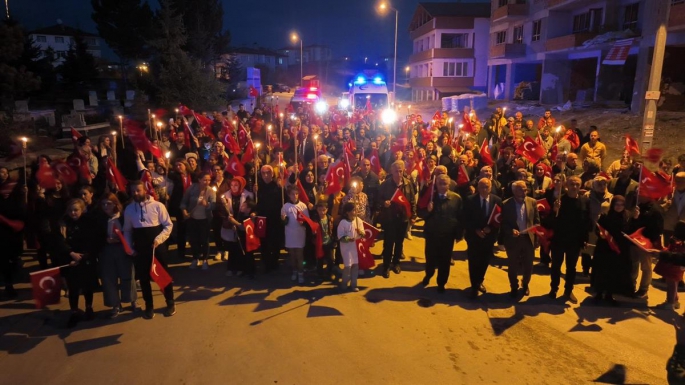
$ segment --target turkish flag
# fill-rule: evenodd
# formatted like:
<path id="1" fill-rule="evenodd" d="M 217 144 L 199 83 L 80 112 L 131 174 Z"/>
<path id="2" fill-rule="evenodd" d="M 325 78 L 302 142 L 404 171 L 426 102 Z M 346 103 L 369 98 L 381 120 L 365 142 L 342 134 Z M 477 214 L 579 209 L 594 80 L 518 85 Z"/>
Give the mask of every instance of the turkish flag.
<path id="1" fill-rule="evenodd" d="M 469 183 L 470 181 L 467 170 L 463 164 L 460 164 L 458 170 L 457 179 L 456 181 L 458 186 L 463 186 Z"/>
<path id="2" fill-rule="evenodd" d="M 359 269 L 364 270 L 369 270 L 375 266 L 375 260 L 369 249 L 370 249 L 370 244 L 361 239 L 356 239 L 356 244 L 358 256 Z"/>
<path id="3" fill-rule="evenodd" d="M 151 278 L 159 287 L 162 292 L 168 285 L 172 283 L 172 278 L 164 268 L 159 262 L 154 255 L 154 250 L 153 252 L 152 261 L 149 273 Z"/>
<path id="4" fill-rule="evenodd" d="M 266 228 L 267 218 L 263 216 L 258 216 L 256 217 L 255 230 L 255 234 L 257 237 L 262 238 L 266 237 Z"/>
<path id="5" fill-rule="evenodd" d="M 540 225 L 538 225 L 533 227 L 530 231 L 533 231 L 537 235 L 542 249 L 546 252 L 548 251 L 554 232 L 552 229 L 548 229 Z"/>
<path id="6" fill-rule="evenodd" d="M 485 138 L 479 152 L 481 160 L 485 165 L 492 166 L 494 163 L 491 155 L 489 146 L 486 138 Z"/>
<path id="7" fill-rule="evenodd" d="M 406 213 L 407 218 L 411 218 L 412 215 L 411 210 L 411 206 L 408 200 L 401 190 L 401 188 L 397 188 L 390 201 L 398 204 L 403 207 Z"/>
<path id="8" fill-rule="evenodd" d="M 314 231 L 314 227 L 318 229 L 318 224 L 313 221 L 313 220 L 309 218 L 309 216 L 304 214 L 303 211 L 298 211 L 296 215 L 296 219 L 301 223 L 307 223 L 312 231 Z"/>
<path id="9" fill-rule="evenodd" d="M 75 151 L 67 157 L 67 164 L 77 173 L 84 179 L 90 179 L 91 177 L 90 170 L 87 161 L 79 152 Z"/>
<path id="10" fill-rule="evenodd" d="M 107 157 L 107 174 L 106 176 L 108 181 L 112 182 L 116 187 L 118 191 L 126 191 L 126 189 L 128 182 L 121 173 L 116 166 L 115 162 L 113 161 L 111 157 Z"/>
<path id="11" fill-rule="evenodd" d="M 236 140 L 231 132 L 227 130 L 223 130 L 223 135 L 222 140 L 228 152 L 234 154 L 238 154 L 240 151 L 240 146 Z"/>
<path id="12" fill-rule="evenodd" d="M 608 243 L 611 250 L 618 254 L 622 253 L 621 252 L 620 249 L 612 235 L 604 228 L 598 223 L 596 224 L 597 228 L 602 238 L 604 238 Z"/>
<path id="13" fill-rule="evenodd" d="M 327 195 L 334 194 L 342 190 L 342 187 L 344 183 L 345 168 L 343 164 L 342 160 L 341 160 L 331 165 L 327 173 L 325 179 L 327 184 L 326 191 Z"/>
<path id="14" fill-rule="evenodd" d="M 61 285 L 60 268 L 57 267 L 30 273 L 30 275 L 33 297 L 35 301 L 36 308 L 40 309 L 45 307 L 47 305 L 60 303 Z"/>
<path id="15" fill-rule="evenodd" d="M 147 194 L 155 200 L 158 202 L 159 198 L 154 188 L 152 181 L 152 177 L 150 172 L 144 170 L 144 171 L 141 177 L 141 182 L 143 182 Z M 184 185 L 184 187 L 184 193 L 186 189 Z"/>
<path id="16" fill-rule="evenodd" d="M 555 140 L 553 145 L 550 150 L 549 155 L 551 161 L 556 162 L 558 154 L 558 145 L 556 140 Z"/>
<path id="17" fill-rule="evenodd" d="M 422 195 L 420 197 L 417 203 L 417 206 L 422 209 L 427 207 L 434 192 L 434 186 L 435 178 L 433 178 Z"/>
<path id="18" fill-rule="evenodd" d="M 543 146 L 537 143 L 527 135 L 520 147 L 516 149 L 516 153 L 522 156 L 528 160 L 532 163 L 537 163 L 541 158 L 545 156 L 546 152 Z"/>
<path id="19" fill-rule="evenodd" d="M 671 183 L 659 177 L 648 169 L 643 165 L 641 169 L 639 187 L 638 186 L 639 196 L 645 197 L 657 200 L 669 195 L 673 191 L 673 187 Z"/>
<path id="20" fill-rule="evenodd" d="M 437 110 L 434 114 L 432 118 L 432 120 L 435 120 L 438 124 L 442 117 L 441 112 L 440 110 Z"/>
<path id="21" fill-rule="evenodd" d="M 631 136 L 626 134 L 625 137 L 625 151 L 629 153 L 629 155 L 640 155 L 639 145 L 638 144 Z"/>
<path id="22" fill-rule="evenodd" d="M 128 120 L 126 126 L 127 130 L 127 134 L 136 149 L 143 152 L 150 152 L 154 156 L 158 158 L 162 158 L 162 154 L 161 149 L 157 146 L 153 145 L 151 141 L 146 136 L 143 128 L 141 128 L 139 124 Z"/>
<path id="23" fill-rule="evenodd" d="M 41 165 L 38 170 L 36 174 L 36 178 L 40 186 L 45 189 L 51 189 L 55 187 L 55 183 L 57 178 L 56 172 L 53 168 L 48 165 Z"/>
<path id="24" fill-rule="evenodd" d="M 254 145 L 252 141 L 253 140 L 249 140 L 246 147 L 244 152 L 241 158 L 241 163 L 245 164 L 250 162 L 254 160 L 255 156 L 255 152 Z"/>
<path id="25" fill-rule="evenodd" d="M 298 211 L 296 216 L 297 220 L 301 223 L 306 223 L 309 227 L 313 235 L 312 241 L 315 247 L 315 257 L 318 259 L 322 258 L 324 254 L 323 247 L 323 238 L 321 233 L 319 224 L 311 219 L 301 211 Z"/>
<path id="26" fill-rule="evenodd" d="M 233 176 L 244 176 L 245 174 L 245 169 L 243 165 L 238 158 L 236 154 L 233 154 L 226 165 L 225 170 L 225 171 L 229 173 Z"/>
<path id="27" fill-rule="evenodd" d="M 370 155 L 369 159 L 371 164 L 371 168 L 374 173 L 379 174 L 381 170 L 380 159 L 378 149 L 372 149 L 371 155 Z"/>
<path id="28" fill-rule="evenodd" d="M 129 255 L 133 255 L 133 251 L 130 246 L 128 242 L 126 240 L 122 231 L 115 225 L 113 231 L 117 236 L 119 239 L 123 247 L 126 254 Z"/>
<path id="29" fill-rule="evenodd" d="M 371 247 L 374 245 L 377 238 L 380 233 L 380 230 L 372 225 L 364 221 L 362 221 L 364 229 L 364 241 Z"/>
<path id="30" fill-rule="evenodd" d="M 633 243 L 644 251 L 648 251 L 655 248 L 652 242 L 642 234 L 644 229 L 644 226 L 633 233 L 628 235 L 624 233 L 624 236 Z"/>
<path id="31" fill-rule="evenodd" d="M 490 217 L 488 221 L 488 226 L 497 227 L 501 226 L 501 214 L 502 210 L 500 206 L 499 205 L 495 205 L 491 213 Z"/>
<path id="32" fill-rule="evenodd" d="M 249 90 L 249 96 L 251 97 L 255 97 L 255 98 L 259 96 L 259 92 L 254 86 L 250 85 Z"/>
<path id="33" fill-rule="evenodd" d="M 193 110 L 192 110 L 187 107 L 183 105 L 179 105 L 179 114 L 185 116 L 191 115 L 193 114 Z"/>
<path id="34" fill-rule="evenodd" d="M 215 137 L 211 127 L 213 125 L 214 121 L 202 115 L 199 115 L 193 112 L 193 115 L 198 125 L 202 130 L 205 134 L 207 136 L 212 139 L 215 139 Z"/>
<path id="35" fill-rule="evenodd" d="M 244 228 L 246 233 L 246 252 L 251 252 L 256 250 L 260 247 L 261 243 L 259 238 L 255 232 L 255 227 L 254 223 L 252 219 L 248 218 L 243 223 Z"/>
<path id="36" fill-rule="evenodd" d="M 76 173 L 64 160 L 56 160 L 51 163 L 51 167 L 55 172 L 57 177 L 62 179 L 66 184 L 71 185 L 78 181 L 78 177 Z"/>
<path id="37" fill-rule="evenodd" d="M 464 132 L 469 133 L 473 133 L 474 131 L 469 114 L 463 112 L 462 117 L 462 124 L 461 131 Z"/>
<path id="38" fill-rule="evenodd" d="M 184 144 L 189 148 L 191 148 L 191 137 L 195 139 L 195 136 L 188 123 L 184 118 L 183 122 L 184 138 Z"/>
<path id="39" fill-rule="evenodd" d="M 543 198 L 538 200 L 537 201 L 537 209 L 540 214 L 542 214 L 546 215 L 550 213 L 551 209 L 551 207 L 548 202 L 547 199 Z"/>
<path id="40" fill-rule="evenodd" d="M 238 137 L 238 141 L 239 145 L 241 148 L 245 147 L 247 143 L 249 138 L 249 134 L 246 129 L 244 125 L 241 123 L 239 123 L 239 128 L 237 133 Z"/>
<path id="41" fill-rule="evenodd" d="M 306 205 L 310 204 L 310 201 L 304 188 L 299 178 L 297 178 L 296 183 L 298 189 L 299 195 L 299 200 L 306 204 Z"/>
<path id="42" fill-rule="evenodd" d="M 654 163 L 658 163 L 662 158 L 663 154 L 663 150 L 656 148 L 651 148 L 647 150 L 646 155 L 646 159 L 651 162 Z"/>
<path id="43" fill-rule="evenodd" d="M 71 134 L 72 142 L 75 143 L 76 143 L 79 138 L 83 136 L 82 134 L 78 132 L 75 128 L 71 127 Z"/>

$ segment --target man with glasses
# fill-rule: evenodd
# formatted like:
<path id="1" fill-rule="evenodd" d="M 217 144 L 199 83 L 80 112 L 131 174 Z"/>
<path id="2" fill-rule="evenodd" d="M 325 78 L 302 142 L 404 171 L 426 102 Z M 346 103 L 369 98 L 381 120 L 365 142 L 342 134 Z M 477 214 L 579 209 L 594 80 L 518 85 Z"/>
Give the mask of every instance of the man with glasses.
<path id="1" fill-rule="evenodd" d="M 281 248 L 283 243 L 284 231 L 281 220 L 281 211 L 283 199 L 282 181 L 278 182 L 274 178 L 274 169 L 269 165 L 263 165 L 260 170 L 260 176 L 257 181 L 256 191 L 258 199 L 256 210 L 258 216 L 266 217 L 266 233 L 265 240 L 261 245 L 261 257 L 265 273 L 278 269 L 278 261 Z"/>

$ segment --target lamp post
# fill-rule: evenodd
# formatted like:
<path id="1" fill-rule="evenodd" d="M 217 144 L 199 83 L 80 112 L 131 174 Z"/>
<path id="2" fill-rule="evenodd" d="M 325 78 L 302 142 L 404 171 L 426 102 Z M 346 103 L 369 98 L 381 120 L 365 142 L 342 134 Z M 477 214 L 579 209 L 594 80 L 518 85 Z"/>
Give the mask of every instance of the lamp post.
<path id="1" fill-rule="evenodd" d="M 405 68 L 405 74 L 406 80 L 405 80 L 408 84 L 409 78 L 410 68 L 411 67 L 407 66 Z"/>
<path id="2" fill-rule="evenodd" d="M 301 37 L 297 33 L 293 33 L 291 36 L 291 40 L 296 43 L 299 39 L 300 45 L 300 67 L 301 71 L 300 76 L 300 87 L 304 86 L 303 85 L 303 42 Z"/>
<path id="3" fill-rule="evenodd" d="M 396 80 L 397 58 L 397 49 L 398 27 L 398 19 L 399 11 L 395 8 L 391 7 L 389 3 L 384 1 L 378 6 L 382 13 L 386 10 L 393 10 L 395 13 L 395 25 L 394 46 L 394 50 L 393 73 L 393 95 L 396 91 Z"/>

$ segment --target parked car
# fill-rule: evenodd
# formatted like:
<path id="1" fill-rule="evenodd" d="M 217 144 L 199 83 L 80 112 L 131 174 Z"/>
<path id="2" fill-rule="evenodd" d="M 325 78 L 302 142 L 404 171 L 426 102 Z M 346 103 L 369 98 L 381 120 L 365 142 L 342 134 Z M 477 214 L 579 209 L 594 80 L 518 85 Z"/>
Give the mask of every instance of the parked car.
<path id="1" fill-rule="evenodd" d="M 290 87 L 286 85 L 281 83 L 278 83 L 273 86 L 273 91 L 276 92 L 291 92 L 291 88 Z"/>

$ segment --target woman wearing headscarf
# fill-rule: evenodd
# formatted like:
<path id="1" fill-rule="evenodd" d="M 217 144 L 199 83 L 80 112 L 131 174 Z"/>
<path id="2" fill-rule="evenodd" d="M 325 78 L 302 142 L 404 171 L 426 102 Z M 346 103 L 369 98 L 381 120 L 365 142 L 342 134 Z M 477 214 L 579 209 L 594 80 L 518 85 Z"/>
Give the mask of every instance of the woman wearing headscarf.
<path id="1" fill-rule="evenodd" d="M 626 207 L 626 199 L 620 195 L 615 195 L 611 200 L 608 212 L 599 216 L 595 231 L 598 237 L 594 253 L 593 263 L 595 295 L 594 300 L 598 303 L 603 299 L 614 305 L 619 303 L 614 299 L 613 294 L 632 293 L 631 275 L 630 243 L 622 234 L 628 230 L 629 222 L 629 216 Z"/>
<path id="2" fill-rule="evenodd" d="M 227 213 L 227 217 L 222 225 L 221 234 L 222 239 L 227 242 L 229 253 L 226 276 L 240 275 L 244 274 L 253 279 L 255 273 L 254 254 L 246 251 L 245 232 L 243 221 L 249 218 L 254 206 L 253 194 L 245 189 L 246 183 L 245 179 L 241 177 L 233 177 L 229 184 L 230 189 L 222 195 L 219 204 L 223 204 Z"/>

